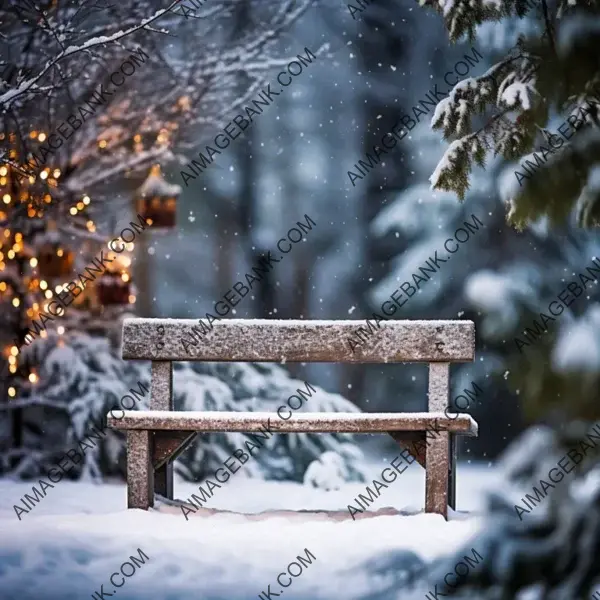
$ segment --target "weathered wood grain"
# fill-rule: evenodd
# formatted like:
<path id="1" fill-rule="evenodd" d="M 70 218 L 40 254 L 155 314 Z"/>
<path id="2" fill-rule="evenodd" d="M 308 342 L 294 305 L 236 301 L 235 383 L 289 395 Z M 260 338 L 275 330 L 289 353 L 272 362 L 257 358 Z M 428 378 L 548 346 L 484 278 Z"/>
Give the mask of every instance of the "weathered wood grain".
<path id="1" fill-rule="evenodd" d="M 426 440 L 426 490 L 425 513 L 436 513 L 441 515 L 447 520 L 448 497 L 449 485 L 449 462 L 450 458 L 449 449 L 449 432 L 428 432 Z"/>
<path id="2" fill-rule="evenodd" d="M 128 508 L 137 508 L 145 510 L 154 505 L 154 471 L 151 462 L 151 440 L 149 431 L 135 431 L 129 430 L 127 433 L 127 486 Z"/>
<path id="3" fill-rule="evenodd" d="M 173 363 L 169 361 L 152 361 L 151 369 L 150 409 L 154 410 L 173 411 Z M 169 499 L 173 499 L 173 464 L 168 460 L 159 465 L 155 465 L 154 482 L 154 493 Z"/>
<path id="4" fill-rule="evenodd" d="M 419 413 L 297 413 L 287 421 L 280 418 L 277 413 L 255 412 L 184 411 L 173 412 L 153 411 L 125 411 L 124 416 L 120 420 L 108 415 L 108 426 L 117 429 L 131 430 L 221 432 L 254 432 L 266 429 L 275 432 L 330 432 L 367 433 L 395 431 L 422 431 L 429 430 L 446 431 L 472 436 L 477 436 L 478 425 L 469 414 L 460 414 L 454 419 L 446 418 L 443 412 Z"/>
<path id="5" fill-rule="evenodd" d="M 213 322 L 210 329 L 191 319 L 167 319 L 127 318 L 123 324 L 123 358 L 161 361 L 180 360 L 275 362 L 331 362 L 354 363 L 421 362 L 465 362 L 474 360 L 474 322 L 465 320 L 401 320 L 381 321 L 379 329 L 373 324 L 372 332 L 352 350 L 348 340 L 357 343 L 356 331 L 360 327 L 365 328 L 365 320 L 267 320 L 227 319 Z M 164 334 L 159 334 L 158 326 L 164 327 Z"/>

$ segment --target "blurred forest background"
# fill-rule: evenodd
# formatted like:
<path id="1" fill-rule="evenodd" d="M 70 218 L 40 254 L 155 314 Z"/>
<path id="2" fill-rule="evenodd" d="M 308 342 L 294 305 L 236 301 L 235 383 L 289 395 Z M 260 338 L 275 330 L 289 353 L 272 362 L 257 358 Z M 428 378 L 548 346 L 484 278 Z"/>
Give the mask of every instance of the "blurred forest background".
<path id="1" fill-rule="evenodd" d="M 543 218 L 520 232 L 507 225 L 500 181 L 515 168 L 499 158 L 476 170 L 466 200 L 461 204 L 455 194 L 430 190 L 429 178 L 448 145 L 439 133 L 431 131 L 429 115 L 353 187 L 346 172 L 437 83 L 447 90 L 442 77 L 475 46 L 482 56 L 472 75 L 480 75 L 514 45 L 517 35 L 531 26 L 527 18 L 480 26 L 475 44 L 451 44 L 441 19 L 433 12 L 399 0 L 377 0 L 353 16 L 342 0 L 284 3 L 294 18 L 281 19 L 277 40 L 270 40 L 261 66 L 264 84 L 274 81 L 279 69 L 307 47 L 320 55 L 201 175 L 184 187 L 179 171 L 214 138 L 216 130 L 239 113 L 228 98 L 245 93 L 256 80 L 241 67 L 194 106 L 195 119 L 177 119 L 180 138 L 165 151 L 149 153 L 125 174 L 108 181 L 91 210 L 97 230 L 106 240 L 137 214 L 130 204 L 153 163 L 160 163 L 165 182 L 183 187 L 176 206 L 176 228 L 143 233 L 132 255 L 131 274 L 138 292 L 125 313 L 146 317 L 199 318 L 293 226 L 306 215 L 316 222 L 305 243 L 297 244 L 253 295 L 245 297 L 231 316 L 242 318 L 365 319 L 474 213 L 485 226 L 393 317 L 403 319 L 471 319 L 477 324 L 476 362 L 452 367 L 452 398 L 476 384 L 483 390 L 468 408 L 486 435 L 464 441 L 463 458 L 493 460 L 533 417 L 523 409 L 523 400 L 551 396 L 564 403 L 599 370 L 600 343 L 593 304 L 599 294 L 595 285 L 566 311 L 536 347 L 520 355 L 513 340 L 600 251 L 598 234 L 578 228 L 573 221 L 553 228 Z M 218 48 L 251 49 L 253 32 L 273 29 L 271 2 L 208 3 L 201 10 L 202 20 L 169 13 L 155 23 L 170 30 L 159 50 L 153 42 L 145 45 L 152 64 L 141 67 L 128 84 L 128 109 L 160 108 L 171 80 L 178 93 L 197 89 L 211 52 L 218 57 Z M 293 376 L 345 397 L 363 411 L 417 411 L 426 409 L 427 365 L 299 365 L 282 366 Z M 67 378 L 58 388 L 55 379 L 74 365 L 64 358 L 48 366 L 49 347 L 58 342 L 51 335 L 31 348 L 42 366 L 35 386 L 21 385 L 14 399 L 5 397 L 17 374 L 2 381 L 3 397 L 32 407 L 34 398 L 51 395 L 63 403 L 86 395 L 95 406 L 92 417 L 97 418 L 140 376 L 135 366 L 110 366 L 115 385 L 97 384 L 103 365 Z M 225 382 L 235 400 L 259 394 L 234 367 L 190 365 L 195 372 Z M 93 350 L 118 356 L 119 321 L 102 308 L 98 314 L 103 326 L 76 327 L 111 341 Z M 170 3 L 133 2 L 128 8 L 131 22 Z M 29 418 L 13 410 L 2 431 L 5 441 Z M 118 167 L 122 156 L 115 150 L 101 157 L 106 168 Z M 224 391 L 207 383 L 203 395 L 218 404 Z M 267 391 L 272 372 L 265 367 L 262 395 L 270 399 L 282 396 Z M 128 369 L 135 373 L 127 385 L 117 379 Z M 11 111 L 4 111 L 5 132 L 11 131 Z M 134 135 L 133 118 L 122 125 Z M 48 407 L 31 421 L 46 419 Z M 6 344 L 15 337 L 5 326 Z M 77 427 L 83 432 L 87 417 Z"/>

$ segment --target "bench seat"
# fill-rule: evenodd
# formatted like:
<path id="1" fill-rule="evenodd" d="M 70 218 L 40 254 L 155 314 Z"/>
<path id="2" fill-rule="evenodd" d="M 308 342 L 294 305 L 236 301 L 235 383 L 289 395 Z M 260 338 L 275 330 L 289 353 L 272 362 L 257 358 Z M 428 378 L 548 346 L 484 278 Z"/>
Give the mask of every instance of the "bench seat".
<path id="1" fill-rule="evenodd" d="M 212 432 L 252 432 L 259 431 L 269 423 L 269 431 L 284 433 L 301 432 L 330 433 L 334 432 L 349 433 L 382 433 L 390 431 L 445 431 L 470 436 L 477 436 L 479 426 L 469 414 L 460 414 L 455 418 L 446 417 L 443 412 L 401 413 L 296 413 L 292 419 L 283 420 L 274 412 L 235 413 L 214 411 L 189 411 L 181 412 L 151 411 L 124 411 L 124 416 L 120 419 L 108 415 L 108 424 L 111 428 L 126 430 L 157 430 Z"/>

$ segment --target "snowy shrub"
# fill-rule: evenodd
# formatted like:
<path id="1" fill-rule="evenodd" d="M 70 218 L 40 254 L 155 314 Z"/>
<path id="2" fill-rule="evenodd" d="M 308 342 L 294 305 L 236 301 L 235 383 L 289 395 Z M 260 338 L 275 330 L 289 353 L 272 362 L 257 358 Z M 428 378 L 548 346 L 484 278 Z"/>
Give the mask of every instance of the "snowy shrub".
<path id="1" fill-rule="evenodd" d="M 182 374 L 184 385 L 178 386 L 177 374 L 175 378 L 175 405 L 178 410 L 263 411 L 276 413 L 277 409 L 292 395 L 297 394 L 298 389 L 306 390 L 305 382 L 290 378 L 284 368 L 271 364 L 231 363 L 193 363 L 186 375 Z M 247 477 L 264 477 L 270 479 L 303 481 L 305 472 L 311 462 L 327 451 L 337 452 L 343 460 L 347 480 L 364 481 L 359 466 L 363 454 L 351 442 L 354 437 L 350 434 L 299 434 L 275 434 L 263 443 L 265 447 L 246 463 L 240 473 Z M 179 459 L 176 468 L 185 478 L 196 480 L 207 476 L 220 466 L 238 448 L 243 449 L 247 437 L 243 432 L 233 433 L 212 433 L 200 434 L 192 446 Z M 329 393 L 313 385 L 316 392 L 301 405 L 297 412 L 358 412 L 357 408 L 341 395 Z M 198 388 L 204 391 L 198 395 Z"/>
<path id="2" fill-rule="evenodd" d="M 304 484 L 327 491 L 339 489 L 344 482 L 352 479 L 352 475 L 343 457 L 335 451 L 329 451 L 324 453 L 316 460 L 310 463 L 304 475 Z M 358 450 L 353 446 L 349 447 L 350 452 Z"/>
<path id="3" fill-rule="evenodd" d="M 24 405 L 25 436 L 24 447 L 10 450 L 0 461 L 0 471 L 24 477 L 35 477 L 47 471 L 94 428 L 102 429 L 109 410 L 120 407 L 121 398 L 142 386 L 150 388 L 150 366 L 146 361 L 122 361 L 119 350 L 111 347 L 107 340 L 78 333 L 60 337 L 50 331 L 48 337 L 38 339 L 24 351 L 24 360 L 38 368 L 39 382 L 27 389 L 16 400 Z M 299 389 L 306 389 L 304 382 L 292 379 L 280 366 L 242 363 L 174 363 L 174 410 L 225 411 L 274 411 Z M 362 481 L 359 465 L 361 453 L 351 442 L 351 434 L 275 434 L 265 442 L 265 448 L 239 472 L 247 476 L 301 481 L 309 464 L 324 452 L 336 451 L 343 463 L 345 478 Z M 248 438 L 242 433 L 201 433 L 176 463 L 175 468 L 184 478 L 195 480 L 202 479 L 221 465 Z M 85 452 L 85 460 L 76 467 L 72 475 L 99 479 L 103 476 L 125 475 L 125 435 L 121 432 L 106 428 L 106 434 L 94 449 Z M 312 386 L 315 391 L 298 410 L 316 412 L 357 412 L 357 408 L 344 398 Z M 148 409 L 149 394 L 145 394 L 132 409 Z M 18 466 L 8 467 L 17 458 Z"/>

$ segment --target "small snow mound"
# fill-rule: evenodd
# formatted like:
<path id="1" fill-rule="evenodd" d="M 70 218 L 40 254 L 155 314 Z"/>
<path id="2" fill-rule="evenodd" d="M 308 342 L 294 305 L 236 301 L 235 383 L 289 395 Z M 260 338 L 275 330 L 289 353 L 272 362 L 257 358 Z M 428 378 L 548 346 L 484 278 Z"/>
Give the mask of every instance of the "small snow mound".
<path id="1" fill-rule="evenodd" d="M 343 458 L 336 452 L 332 451 L 327 451 L 309 465 L 305 473 L 303 483 L 307 485 L 327 491 L 340 489 L 348 477 L 347 469 L 346 469 Z"/>

